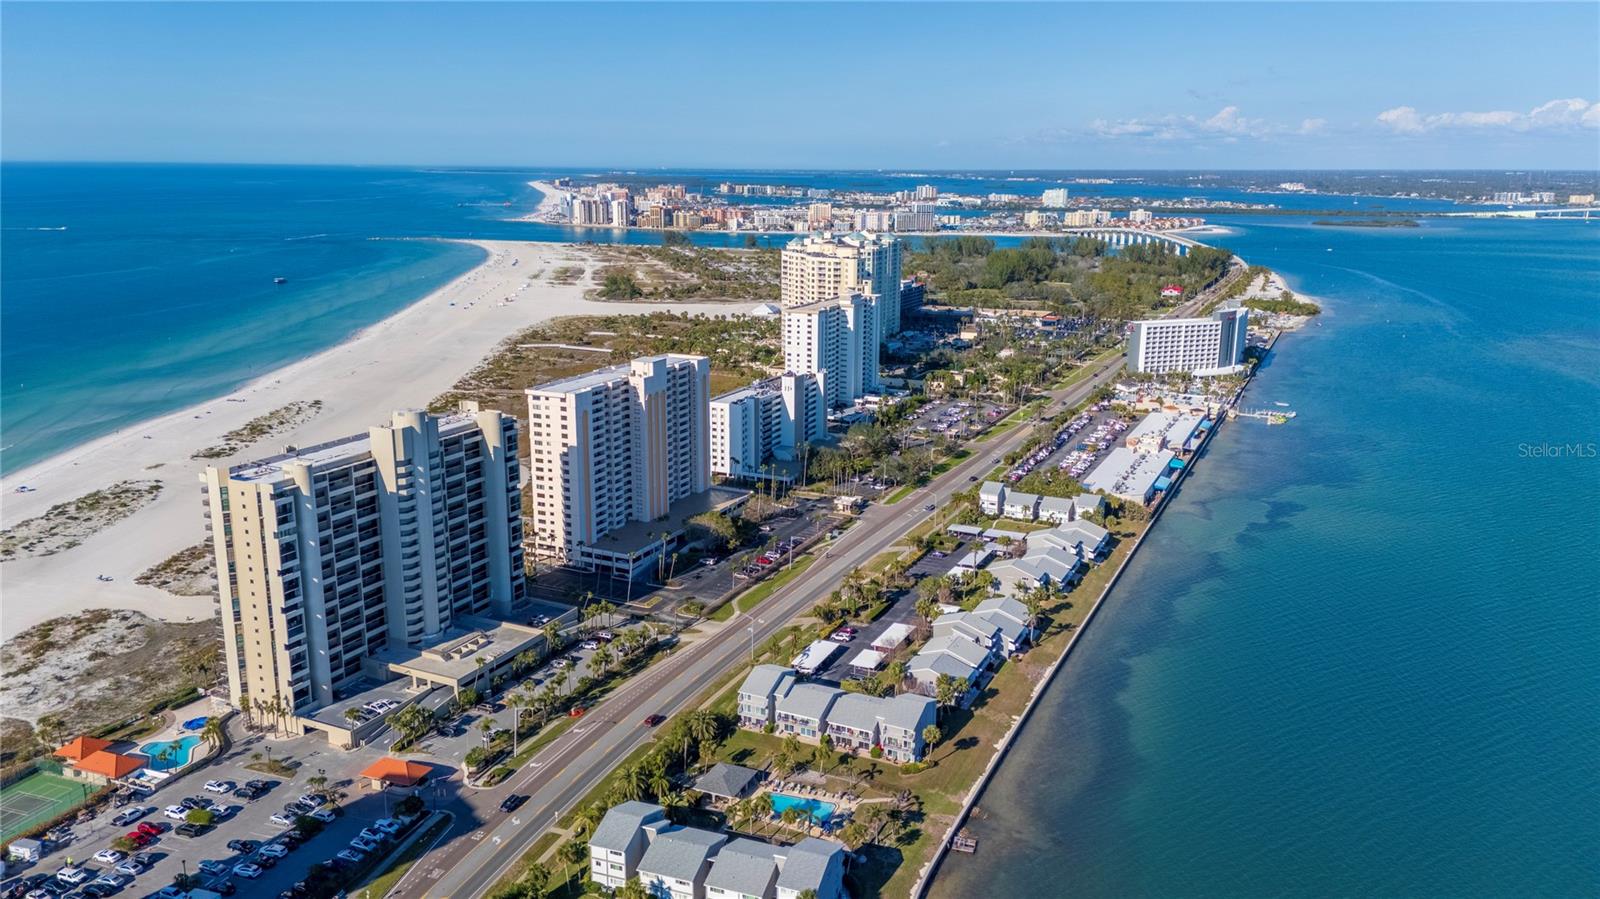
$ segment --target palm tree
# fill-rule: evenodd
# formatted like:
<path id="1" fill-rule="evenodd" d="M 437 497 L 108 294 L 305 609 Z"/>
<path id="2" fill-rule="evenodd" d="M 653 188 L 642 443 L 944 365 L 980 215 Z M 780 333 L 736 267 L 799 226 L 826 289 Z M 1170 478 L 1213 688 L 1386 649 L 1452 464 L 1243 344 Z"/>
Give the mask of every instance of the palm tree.
<path id="1" fill-rule="evenodd" d="M 771 816 L 774 808 L 771 793 L 763 792 L 751 798 L 749 810 L 752 821 L 763 821 Z"/>
<path id="2" fill-rule="evenodd" d="M 615 899 L 651 899 L 651 893 L 637 877 L 626 881 L 616 890 Z"/>
<path id="3" fill-rule="evenodd" d="M 670 789 L 658 794 L 658 802 L 665 810 L 669 819 L 677 823 L 681 823 L 683 813 L 688 807 L 688 800 L 683 792 Z"/>
<path id="4" fill-rule="evenodd" d="M 701 709 L 690 713 L 686 720 L 686 728 L 691 736 L 696 740 L 700 747 L 702 757 L 707 756 L 706 748 L 715 744 L 720 734 L 721 724 L 716 714 L 706 709 Z"/>
<path id="5" fill-rule="evenodd" d="M 201 731 L 200 736 L 203 741 L 214 748 L 220 749 L 225 738 L 225 734 L 221 717 L 213 715 L 209 717 Z"/>
<path id="6" fill-rule="evenodd" d="M 543 626 L 542 632 L 546 642 L 545 647 L 547 655 L 551 655 L 559 651 L 562 643 L 562 636 L 559 625 L 552 621 Z"/>
<path id="7" fill-rule="evenodd" d="M 962 682 L 949 674 L 940 674 L 936 680 L 935 693 L 936 701 L 940 707 L 947 707 L 954 706 L 959 699 L 964 689 Z"/>
<path id="8" fill-rule="evenodd" d="M 345 710 L 344 714 L 344 718 L 353 728 L 361 723 L 362 714 L 359 709 L 353 707 Z"/>
<path id="9" fill-rule="evenodd" d="M 929 752 L 941 742 L 943 738 L 942 730 L 935 724 L 928 724 L 922 729 L 921 736 L 927 751 Z"/>
<path id="10" fill-rule="evenodd" d="M 48 747 L 55 747 L 59 745 L 65 732 L 65 724 L 59 715 L 51 713 L 41 716 L 35 724 L 35 731 L 40 741 Z"/>
<path id="11" fill-rule="evenodd" d="M 615 788 L 624 799 L 631 800 L 638 800 L 645 793 L 647 786 L 645 772 L 638 766 L 628 766 L 619 770 Z"/>
<path id="12" fill-rule="evenodd" d="M 482 733 L 483 745 L 487 748 L 494 730 L 494 723 L 492 719 L 486 716 L 479 723 L 479 729 Z"/>
<path id="13" fill-rule="evenodd" d="M 784 825 L 792 829 L 803 820 L 809 820 L 809 815 L 799 807 L 791 805 L 781 813 L 780 818 Z"/>
<path id="14" fill-rule="evenodd" d="M 896 690 L 905 682 L 908 676 L 908 665 L 904 659 L 893 661 L 885 670 L 884 675 L 886 682 Z"/>
<path id="15" fill-rule="evenodd" d="M 603 675 L 607 665 L 607 661 L 605 656 L 602 652 L 598 651 L 591 656 L 588 662 L 588 666 L 591 671 L 597 677 Z"/>

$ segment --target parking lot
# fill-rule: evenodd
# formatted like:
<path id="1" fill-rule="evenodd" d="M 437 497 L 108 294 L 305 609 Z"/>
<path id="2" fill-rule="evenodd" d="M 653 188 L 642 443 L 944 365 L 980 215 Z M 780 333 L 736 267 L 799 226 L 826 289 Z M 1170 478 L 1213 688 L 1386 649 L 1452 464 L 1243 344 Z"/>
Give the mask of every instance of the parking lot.
<path id="1" fill-rule="evenodd" d="M 970 436 L 980 432 L 1000 419 L 1009 411 L 1008 407 L 986 401 L 948 400 L 936 400 L 921 408 L 911 422 L 911 430 L 915 434 L 930 438 L 942 434 L 954 437 Z"/>
<path id="2" fill-rule="evenodd" d="M 1014 483 L 1034 471 L 1058 469 L 1079 480 L 1099 463 L 1117 442 L 1120 436 L 1130 425 L 1127 420 L 1108 411 L 1102 403 L 1074 418 L 1060 430 L 1052 440 L 1019 461 L 1007 474 L 1007 482 Z"/>

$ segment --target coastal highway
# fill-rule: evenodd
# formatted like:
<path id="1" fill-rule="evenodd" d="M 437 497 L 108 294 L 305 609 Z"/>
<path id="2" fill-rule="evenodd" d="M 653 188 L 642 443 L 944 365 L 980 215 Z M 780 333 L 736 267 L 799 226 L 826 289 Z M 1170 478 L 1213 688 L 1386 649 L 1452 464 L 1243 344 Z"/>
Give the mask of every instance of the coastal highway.
<path id="1" fill-rule="evenodd" d="M 1023 424 L 991 441 L 973 445 L 973 455 L 893 506 L 874 505 L 805 571 L 749 613 L 738 616 L 704 638 L 684 644 L 589 710 L 582 721 L 540 752 L 501 787 L 474 793 L 468 790 L 451 806 L 459 821 L 457 832 L 420 860 L 399 886 L 398 896 L 467 897 L 483 895 L 516 864 L 536 840 L 619 763 L 653 735 L 641 722 L 647 714 L 674 714 L 692 707 L 696 698 L 722 676 L 747 660 L 751 648 L 782 628 L 850 572 L 896 544 L 931 514 L 924 510 L 929 503 L 941 505 L 994 467 L 994 459 L 1019 446 L 1032 430 Z M 1123 361 L 1120 356 L 1098 364 L 1092 376 L 1066 389 L 1049 393 L 1053 402 L 1078 403 L 1113 377 Z M 498 803 L 510 792 L 532 797 L 521 809 L 509 815 L 498 811 Z"/>

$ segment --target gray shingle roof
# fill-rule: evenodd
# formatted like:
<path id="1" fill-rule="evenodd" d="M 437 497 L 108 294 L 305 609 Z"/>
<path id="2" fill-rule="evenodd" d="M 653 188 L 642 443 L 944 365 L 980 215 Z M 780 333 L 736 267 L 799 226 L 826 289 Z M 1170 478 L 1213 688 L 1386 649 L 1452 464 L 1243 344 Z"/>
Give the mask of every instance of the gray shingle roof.
<path id="1" fill-rule="evenodd" d="M 665 817 L 664 809 L 658 805 L 631 800 L 619 804 L 608 810 L 590 838 L 590 845 L 595 848 L 620 852 L 625 851 L 639 829 L 644 823 Z"/>
<path id="2" fill-rule="evenodd" d="M 720 797 L 737 798 L 743 795 L 760 777 L 760 772 L 745 767 L 726 763 L 718 763 L 696 780 L 693 788 L 698 791 Z"/>
<path id="3" fill-rule="evenodd" d="M 884 702 L 881 712 L 884 726 L 917 733 L 924 719 L 931 721 L 935 704 L 933 699 L 908 693 L 901 693 Z"/>
<path id="4" fill-rule="evenodd" d="M 666 878 L 691 881 L 698 877 L 705 862 L 727 839 L 724 835 L 685 827 L 672 827 L 659 831 L 638 864 L 638 871 Z"/>
<path id="5" fill-rule="evenodd" d="M 746 895 L 766 896 L 779 870 L 773 846 L 752 840 L 742 838 L 733 840 L 720 849 L 712 861 L 712 866 L 704 885 Z"/>
<path id="6" fill-rule="evenodd" d="M 840 690 L 802 682 L 791 687 L 787 694 L 777 700 L 776 710 L 787 714 L 805 718 L 820 719 L 825 716 L 836 697 L 842 695 Z"/>
<path id="7" fill-rule="evenodd" d="M 836 866 L 842 871 L 844 848 L 839 844 L 813 837 L 809 837 L 787 849 L 787 855 L 781 867 L 778 883 L 779 888 L 798 890 L 817 889 L 820 893 L 825 879 L 829 877 L 830 866 Z"/>
<path id="8" fill-rule="evenodd" d="M 777 686 L 784 675 L 792 673 L 791 669 L 776 665 L 764 664 L 753 667 L 738 691 L 742 694 L 752 694 L 760 696 L 770 695 Z"/>

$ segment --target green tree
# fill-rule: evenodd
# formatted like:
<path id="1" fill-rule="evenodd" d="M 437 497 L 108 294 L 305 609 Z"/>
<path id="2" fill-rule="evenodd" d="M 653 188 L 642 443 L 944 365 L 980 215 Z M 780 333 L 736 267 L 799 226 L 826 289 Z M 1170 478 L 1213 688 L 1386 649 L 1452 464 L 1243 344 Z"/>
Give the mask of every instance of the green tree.
<path id="1" fill-rule="evenodd" d="M 935 724 L 928 724 L 922 729 L 921 736 L 927 750 L 931 751 L 935 747 L 943 740 L 943 734 L 940 728 Z"/>
<path id="2" fill-rule="evenodd" d="M 953 706 L 957 703 L 965 689 L 964 683 L 958 679 L 948 674 L 940 674 L 937 678 L 935 684 L 935 698 L 939 706 L 947 708 Z"/>

